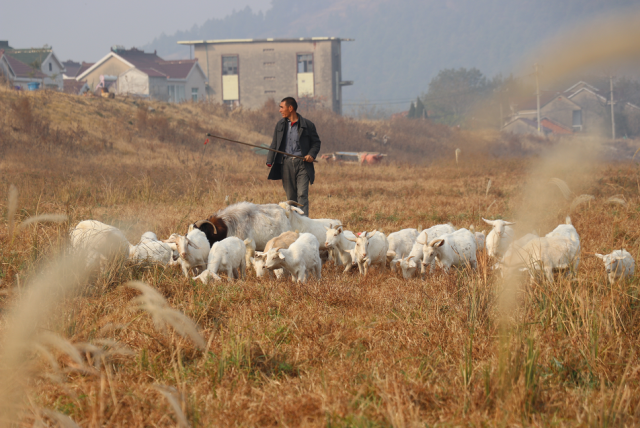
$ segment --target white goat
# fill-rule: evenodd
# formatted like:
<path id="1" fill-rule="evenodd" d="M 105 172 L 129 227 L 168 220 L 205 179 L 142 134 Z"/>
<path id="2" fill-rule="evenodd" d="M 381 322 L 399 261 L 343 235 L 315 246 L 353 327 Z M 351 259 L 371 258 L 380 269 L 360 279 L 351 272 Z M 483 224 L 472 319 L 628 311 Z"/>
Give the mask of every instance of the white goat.
<path id="1" fill-rule="evenodd" d="M 95 220 L 85 220 L 77 224 L 75 228 L 70 231 L 70 240 L 71 246 L 75 252 L 87 258 L 87 265 L 91 268 L 96 268 L 100 264 L 114 260 L 119 258 L 124 259 L 128 258 L 130 245 L 124 234 L 117 228 L 100 222 Z"/>
<path id="2" fill-rule="evenodd" d="M 533 280 L 536 271 L 542 271 L 549 282 L 553 282 L 553 270 L 571 270 L 575 275 L 579 264 L 580 240 L 576 230 L 572 225 L 570 217 L 566 217 L 566 223 L 557 227 L 544 237 L 532 239 L 520 248 L 515 248 L 504 258 L 502 263 L 506 269 L 518 269 L 522 271 L 529 271 Z"/>
<path id="3" fill-rule="evenodd" d="M 388 243 L 386 237 L 383 233 L 375 230 L 371 232 L 361 232 L 355 239 L 351 238 L 346 238 L 356 243 L 355 247 L 352 251 L 352 255 L 355 259 L 351 264 L 357 264 L 359 269 L 360 274 L 367 275 L 369 266 L 374 265 L 380 266 L 381 270 L 385 271 L 387 255 L 388 247 Z"/>
<path id="4" fill-rule="evenodd" d="M 149 231 L 143 234 L 138 244 L 134 246 L 130 244 L 129 253 L 129 259 L 134 262 L 149 261 L 159 263 L 163 265 L 169 265 L 173 259 L 173 250 L 169 244 L 159 241 L 155 233 Z"/>
<path id="5" fill-rule="evenodd" d="M 430 265 L 435 261 L 447 272 L 453 266 L 459 266 L 470 265 L 472 269 L 477 269 L 476 248 L 475 235 L 466 229 L 460 229 L 452 233 L 446 234 L 434 239 L 424 246 L 423 253 L 423 267 Z"/>
<path id="6" fill-rule="evenodd" d="M 255 252 L 254 256 L 249 259 L 256 273 L 256 277 L 262 277 L 266 272 L 271 278 L 271 271 L 265 268 L 266 258 L 266 253 L 273 248 L 280 249 L 288 249 L 292 243 L 298 239 L 300 233 L 291 231 L 287 231 L 278 236 L 268 241 L 263 252 Z M 283 275 L 284 271 L 283 269 L 275 269 L 274 272 L 278 279 Z"/>
<path id="7" fill-rule="evenodd" d="M 222 280 L 217 273 L 221 271 L 226 273 L 228 281 L 232 281 L 236 276 L 245 279 L 246 260 L 245 257 L 247 247 L 251 242 L 250 238 L 243 241 L 236 237 L 229 237 L 213 244 L 208 255 L 207 268 L 199 275 L 192 279 L 199 280 L 206 284 L 212 278 L 217 281 Z"/>
<path id="8" fill-rule="evenodd" d="M 595 256 L 603 260 L 607 275 L 608 282 L 612 284 L 617 280 L 633 276 L 635 271 L 635 262 L 631 254 L 624 249 L 616 250 L 611 253 L 606 255 L 595 253 Z"/>
<path id="9" fill-rule="evenodd" d="M 308 273 L 313 273 L 319 281 L 321 277 L 322 264 L 319 253 L 319 243 L 313 234 L 307 233 L 301 233 L 298 239 L 286 249 L 279 249 L 273 248 L 265 254 L 267 254 L 265 265 L 268 270 L 273 270 L 282 268 L 286 271 L 291 273 L 296 280 L 303 283 L 307 280 Z"/>
<path id="10" fill-rule="evenodd" d="M 408 228 L 410 229 L 405 229 L 389 234 L 387 238 L 388 243 L 387 260 L 390 265 L 391 272 L 395 272 L 397 267 L 397 261 L 406 254 L 410 253 L 419 234 L 417 229 Z"/>
<path id="11" fill-rule="evenodd" d="M 502 259 L 499 260 L 493 267 L 494 270 L 501 269 L 501 274 L 504 278 L 503 259 L 510 257 L 511 253 L 516 249 L 520 249 L 524 247 L 527 243 L 534 239 L 539 238 L 539 236 L 535 233 L 529 233 L 512 242 L 509 246 Z"/>
<path id="12" fill-rule="evenodd" d="M 334 219 L 311 219 L 303 215 L 304 213 L 301 209 L 294 205 L 301 205 L 294 201 L 286 201 L 278 204 L 285 212 L 285 214 L 291 225 L 291 229 L 299 232 L 300 233 L 310 233 L 314 235 L 320 244 L 320 250 L 326 250 L 325 244 L 326 232 L 326 228 L 335 225 L 342 225 L 341 221 Z M 333 259 L 333 255 L 331 253 L 328 259 Z"/>
<path id="13" fill-rule="evenodd" d="M 326 231 L 325 240 L 325 247 L 333 252 L 336 265 L 344 265 L 345 267 L 344 272 L 349 272 L 353 267 L 352 262 L 353 260 L 351 252 L 355 247 L 355 242 L 352 241 L 357 237 L 351 231 L 343 230 L 343 225 L 332 225 L 332 227 L 325 227 Z"/>
<path id="14" fill-rule="evenodd" d="M 480 232 L 476 232 L 475 228 L 472 224 L 469 229 L 475 235 L 477 251 L 481 251 L 485 249 L 486 247 L 486 231 L 484 230 Z"/>
<path id="15" fill-rule="evenodd" d="M 426 272 L 426 267 L 422 266 L 424 245 L 436 238 L 446 234 L 455 232 L 455 228 L 450 224 L 439 224 L 422 231 L 418 236 L 408 256 L 400 261 L 400 266 L 402 270 L 403 276 L 406 279 L 416 276 L 418 267 L 420 267 L 420 275 L 424 275 Z M 432 271 L 435 264 L 434 260 L 429 270 Z"/>
<path id="16" fill-rule="evenodd" d="M 162 241 L 169 244 L 176 244 L 177 250 L 179 254 L 179 261 L 185 277 L 189 278 L 189 272 L 192 271 L 197 275 L 206 269 L 207 261 L 210 249 L 209 242 L 204 232 L 198 229 L 193 229 L 185 236 L 177 234 L 172 234 L 167 240 Z"/>
<path id="17" fill-rule="evenodd" d="M 486 238 L 486 246 L 489 257 L 502 258 L 514 237 L 514 230 L 509 226 L 516 224 L 513 222 L 509 222 L 502 220 L 488 220 L 483 218 L 483 221 L 492 226 L 492 229 Z"/>

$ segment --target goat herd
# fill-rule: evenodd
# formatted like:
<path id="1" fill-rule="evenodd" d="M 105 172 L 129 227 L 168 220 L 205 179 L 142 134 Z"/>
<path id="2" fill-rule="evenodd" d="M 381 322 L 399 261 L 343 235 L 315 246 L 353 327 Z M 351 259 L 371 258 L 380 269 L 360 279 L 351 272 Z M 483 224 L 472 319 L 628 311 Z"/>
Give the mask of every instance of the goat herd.
<path id="1" fill-rule="evenodd" d="M 71 246 L 77 253 L 85 256 L 89 264 L 96 266 L 116 257 L 123 257 L 135 262 L 147 261 L 164 265 L 180 265 L 185 276 L 198 275 L 194 278 L 205 282 L 221 279 L 219 273 L 224 272 L 228 279 L 245 278 L 247 265 L 252 265 L 257 277 L 291 275 L 292 279 L 304 283 L 312 273 L 319 281 L 323 263 L 330 260 L 348 272 L 357 265 L 361 275 L 366 275 L 372 264 L 385 271 L 387 263 L 394 272 L 399 266 L 405 279 L 424 275 L 438 266 L 447 271 L 453 266 L 477 268 L 476 252 L 486 248 L 488 255 L 498 260 L 493 269 L 500 269 L 503 274 L 507 271 L 527 271 L 533 276 L 542 272 L 548 281 L 553 281 L 553 271 L 577 272 L 580 256 L 580 238 L 570 218 L 543 237 L 530 233 L 514 241 L 513 223 L 502 220 L 483 220 L 493 227 L 488 235 L 463 228 L 457 230 L 450 224 L 436 225 L 424 230 L 406 229 L 386 235 L 378 231 L 354 233 L 344 229 L 339 219 L 311 219 L 303 215 L 296 202 L 288 201 L 277 204 L 255 204 L 243 202 L 228 206 L 210 217 L 191 224 L 186 235 L 172 234 L 168 239 L 159 240 L 154 232 L 145 232 L 137 245 L 131 245 L 119 229 L 94 220 L 81 221 L 70 233 Z M 607 255 L 595 254 L 604 261 L 609 282 L 633 275 L 635 262 L 627 250 L 621 249 Z"/>

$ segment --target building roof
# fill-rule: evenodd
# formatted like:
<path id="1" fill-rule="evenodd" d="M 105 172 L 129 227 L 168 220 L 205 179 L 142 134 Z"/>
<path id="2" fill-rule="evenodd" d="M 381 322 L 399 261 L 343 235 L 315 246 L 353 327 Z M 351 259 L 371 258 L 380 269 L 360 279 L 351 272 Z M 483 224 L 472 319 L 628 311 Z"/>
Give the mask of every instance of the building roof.
<path id="1" fill-rule="evenodd" d="M 16 77 L 35 78 L 43 78 L 48 77 L 43 73 L 38 69 L 34 68 L 13 57 L 13 51 L 8 51 L 12 53 L 10 54 L 0 48 L 0 58 L 4 57 L 7 61 L 13 73 Z"/>
<path id="2" fill-rule="evenodd" d="M 7 49 L 5 50 L 13 49 L 10 45 L 9 47 L 9 42 L 5 40 L 0 40 L 0 49 Z"/>
<path id="3" fill-rule="evenodd" d="M 144 51 L 134 48 L 130 49 L 118 48 L 112 48 L 110 53 L 105 56 L 98 62 L 80 70 L 77 74 L 77 78 L 84 78 L 91 70 L 110 58 L 115 57 L 122 61 L 130 67 L 135 68 L 145 73 L 150 77 L 165 77 L 168 79 L 186 79 L 193 68 L 198 65 L 198 60 L 180 60 L 166 61 L 159 57 L 155 51 L 152 53 L 145 53 Z"/>
<path id="4" fill-rule="evenodd" d="M 75 77 L 77 77 L 81 75 L 95 64 L 96 63 L 89 63 L 83 62 L 81 65 L 80 69 L 76 72 Z"/>
<path id="5" fill-rule="evenodd" d="M 186 79 L 193 68 L 198 62 L 197 60 L 176 60 L 174 61 L 163 61 L 158 64 L 154 68 L 160 71 L 166 75 L 170 79 Z"/>
<path id="6" fill-rule="evenodd" d="M 549 129 L 552 133 L 557 134 L 572 134 L 573 130 L 569 129 L 558 123 L 546 117 L 541 119 L 541 125 L 545 128 Z M 534 124 L 537 123 L 534 119 Z"/>
<path id="7" fill-rule="evenodd" d="M 166 74 L 163 73 L 153 68 L 136 68 L 150 77 L 166 77 Z"/>
<path id="8" fill-rule="evenodd" d="M 255 43 L 276 42 L 280 43 L 285 42 L 307 42 L 330 41 L 338 40 L 339 41 L 355 41 L 355 39 L 334 37 L 308 37 L 306 38 L 302 37 L 300 38 L 277 38 L 255 39 L 227 39 L 207 40 L 185 41 L 179 41 L 176 43 L 184 45 L 205 44 L 219 44 L 242 43 Z"/>
<path id="9" fill-rule="evenodd" d="M 65 75 L 71 77 L 75 77 L 82 66 L 82 65 L 83 64 L 69 60 L 68 61 L 62 62 L 62 64 L 66 70 Z"/>
<path id="10" fill-rule="evenodd" d="M 576 87 L 580 86 L 589 88 L 591 91 L 595 92 L 599 92 L 599 89 L 588 83 L 584 81 L 579 81 L 563 92 L 573 92 L 577 91 Z"/>
<path id="11" fill-rule="evenodd" d="M 510 125 L 518 121 L 522 122 L 523 123 L 529 127 L 537 131 L 538 126 L 537 125 L 537 121 L 535 120 L 519 117 L 517 117 L 512 120 L 503 126 L 502 130 L 506 128 Z M 544 125 L 544 121 L 541 120 L 541 129 L 545 135 L 549 133 L 554 132 L 549 128 Z"/>
<path id="12" fill-rule="evenodd" d="M 42 48 L 40 49 L 11 49 L 10 55 L 16 59 L 26 64 L 39 69 L 42 65 L 42 64 L 52 52 L 52 49 L 48 48 Z"/>
<path id="13" fill-rule="evenodd" d="M 594 91 L 586 87 L 583 87 L 569 95 L 567 98 L 571 99 L 577 95 L 582 92 L 587 92 L 592 94 L 602 101 L 603 102 L 607 102 L 608 98 L 599 93 L 599 91 Z"/>

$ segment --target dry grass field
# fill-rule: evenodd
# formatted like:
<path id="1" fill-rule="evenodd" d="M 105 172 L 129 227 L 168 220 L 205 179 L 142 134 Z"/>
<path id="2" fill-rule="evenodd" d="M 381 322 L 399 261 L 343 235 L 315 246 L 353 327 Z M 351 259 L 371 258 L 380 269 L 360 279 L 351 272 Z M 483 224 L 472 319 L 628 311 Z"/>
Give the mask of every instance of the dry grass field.
<path id="1" fill-rule="evenodd" d="M 340 218 L 349 230 L 393 230 L 451 222 L 457 227 L 487 229 L 480 217 L 516 220 L 518 234 L 550 231 L 569 214 L 582 240 L 582 259 L 575 281 L 561 276 L 552 284 L 515 278 L 505 282 L 491 271 L 487 255 L 479 254 L 479 270 L 438 271 L 421 281 L 374 269 L 365 279 L 325 264 L 321 280 L 304 284 L 256 278 L 250 271 L 247 280 L 203 284 L 185 279 L 179 270 L 147 265 L 115 264 L 91 279 L 66 254 L 68 229 L 83 219 L 95 219 L 119 227 L 133 244 L 148 229 L 164 238 L 225 206 L 225 200 L 275 204 L 285 198 L 280 182 L 267 182 L 264 159 L 243 148 L 212 141 L 204 146 L 205 131 L 256 143 L 268 142 L 278 113 L 268 109 L 230 114 L 219 106 L 150 104 L 118 99 L 81 98 L 52 93 L 20 94 L 0 88 L 0 184 L 3 221 L 0 225 L 0 395 L 2 424 L 16 426 L 312 426 L 632 426 L 640 424 L 640 361 L 637 354 L 640 329 L 640 298 L 638 278 L 607 286 L 602 262 L 589 254 L 624 247 L 637 259 L 640 252 L 640 171 L 635 163 L 601 163 L 596 142 L 576 140 L 546 147 L 533 157 L 526 157 L 525 142 L 501 140 L 498 135 L 455 131 L 422 122 L 362 122 L 313 111 L 326 152 L 340 148 L 388 151 L 392 161 L 378 168 L 319 164 L 311 195 L 311 217 Z M 369 147 L 363 131 L 373 128 L 391 135 L 393 148 Z M 21 224 L 29 218 L 44 214 L 65 214 L 68 221 Z M 129 281 L 139 281 L 155 289 L 165 301 L 146 293 L 147 305 Z M 564 179 L 572 193 L 567 200 L 550 178 Z M 580 194 L 592 194 L 596 199 L 571 209 L 571 201 Z M 196 324 L 198 333 L 189 330 L 189 322 L 172 310 L 182 313 Z M 15 214 L 9 185 L 18 188 Z M 460 164 L 456 167 L 453 151 L 462 148 Z M 627 203 L 607 200 L 616 195 Z"/>

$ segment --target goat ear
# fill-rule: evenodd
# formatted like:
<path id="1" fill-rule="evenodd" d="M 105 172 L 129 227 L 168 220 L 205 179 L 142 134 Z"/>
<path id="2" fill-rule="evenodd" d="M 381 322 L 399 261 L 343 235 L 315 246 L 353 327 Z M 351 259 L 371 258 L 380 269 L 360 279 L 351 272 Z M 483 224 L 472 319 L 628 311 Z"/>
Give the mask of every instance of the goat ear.
<path id="1" fill-rule="evenodd" d="M 299 208 L 295 207 L 290 208 L 297 213 L 301 215 L 304 215 L 304 211 Z"/>
<path id="2" fill-rule="evenodd" d="M 187 243 L 187 245 L 189 245 L 195 248 L 195 249 L 199 249 L 199 247 L 190 240 L 189 239 L 185 237 L 185 239 Z"/>
<path id="3" fill-rule="evenodd" d="M 488 224 L 493 226 L 494 225 L 494 221 L 488 220 L 484 218 L 482 218 L 483 221 Z"/>
<path id="4" fill-rule="evenodd" d="M 418 238 L 417 240 L 416 238 L 416 243 L 423 245 L 426 243 L 426 239 L 425 241 L 421 241 L 420 238 L 421 234 Z"/>
<path id="5" fill-rule="evenodd" d="M 341 226 L 337 228 L 336 227 L 337 233 L 337 234 L 341 234 L 343 231 L 342 226 Z"/>
<path id="6" fill-rule="evenodd" d="M 505 221 L 504 223 L 507 225 L 514 225 L 517 223 L 515 222 L 509 222 Z"/>
<path id="7" fill-rule="evenodd" d="M 329 230 L 331 230 L 331 228 L 326 226 L 323 227 L 328 231 Z"/>
<path id="8" fill-rule="evenodd" d="M 285 256 L 280 252 L 278 252 L 278 257 L 283 260 L 285 259 Z"/>
<path id="9" fill-rule="evenodd" d="M 357 239 L 352 238 L 350 237 L 346 237 L 346 239 L 352 242 L 357 242 Z"/>
<path id="10" fill-rule="evenodd" d="M 601 259 L 604 259 L 605 256 L 603 254 L 595 253 L 594 254 L 595 256 Z"/>

